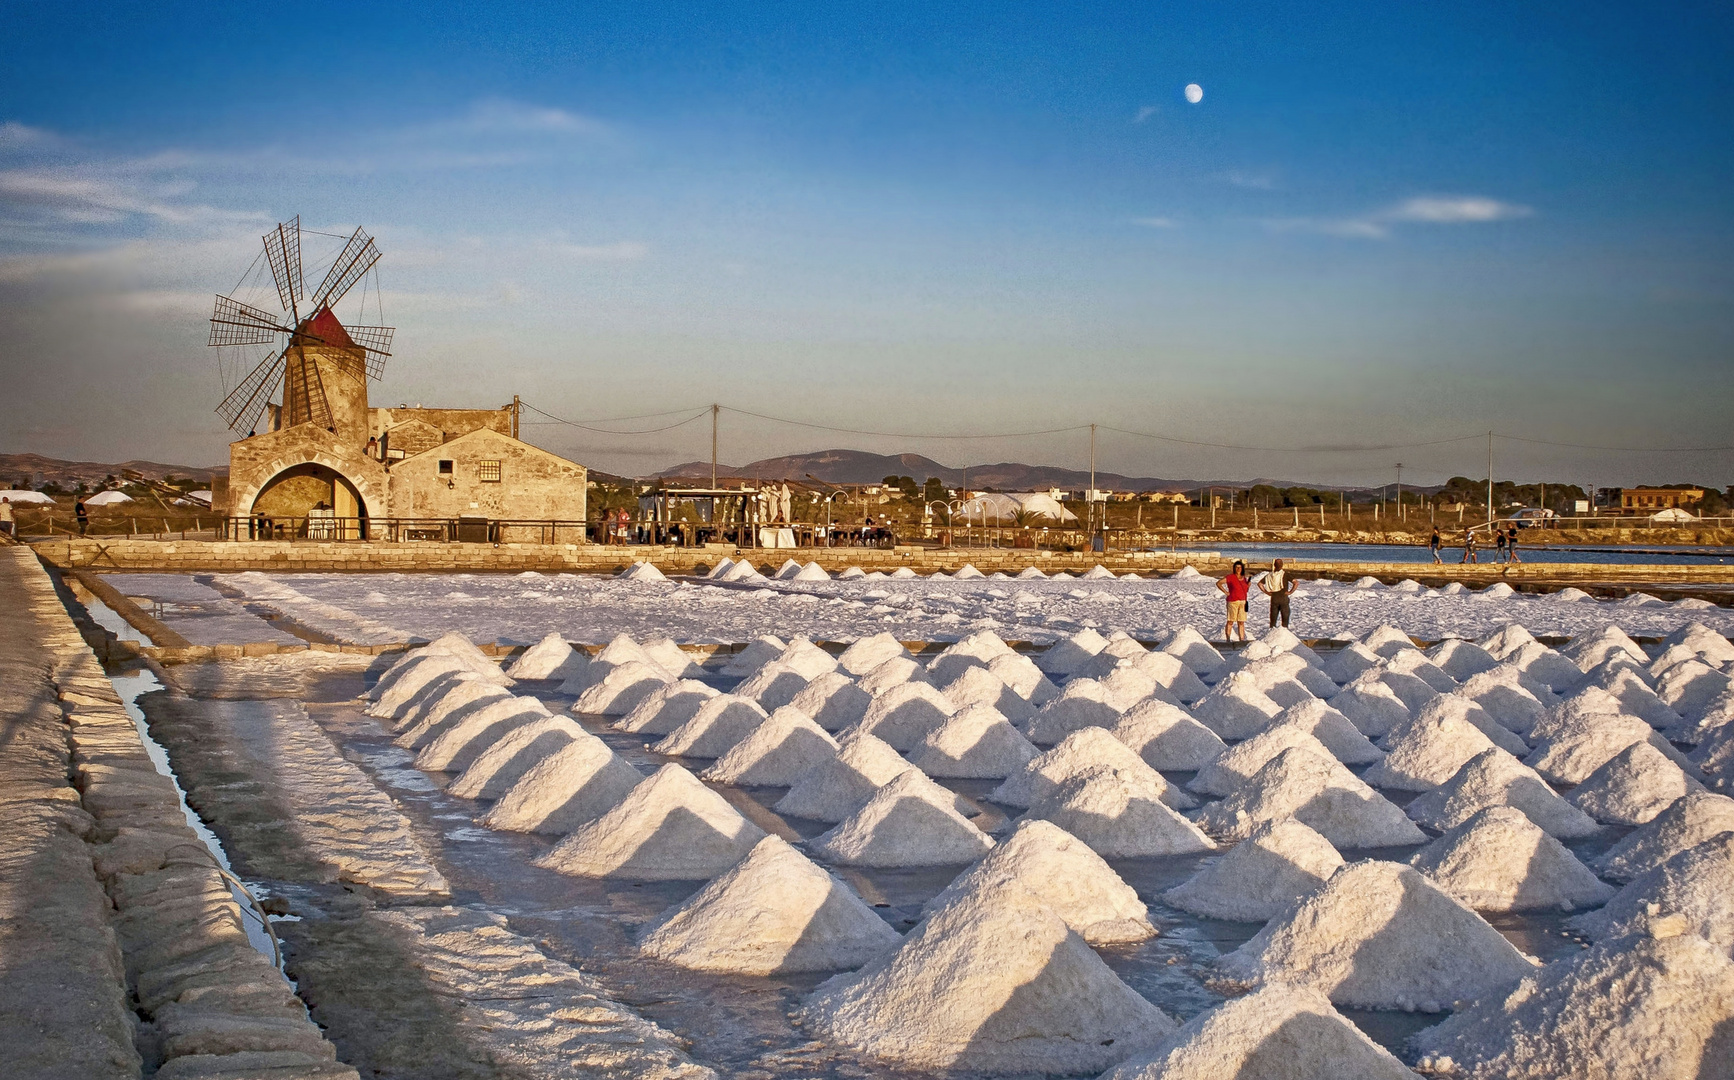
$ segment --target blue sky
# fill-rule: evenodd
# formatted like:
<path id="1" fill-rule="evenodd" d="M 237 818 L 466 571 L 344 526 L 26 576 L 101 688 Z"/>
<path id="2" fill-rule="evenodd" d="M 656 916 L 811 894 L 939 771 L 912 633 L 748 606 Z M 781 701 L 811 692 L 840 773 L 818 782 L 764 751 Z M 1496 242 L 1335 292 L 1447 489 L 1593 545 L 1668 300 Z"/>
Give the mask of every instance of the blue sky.
<path id="1" fill-rule="evenodd" d="M 378 280 L 399 347 L 375 401 L 494 405 L 514 394 L 568 419 L 630 416 L 711 403 L 840 427 L 912 433 L 997 433 L 1096 423 L 1197 441 L 1275 447 L 1377 446 L 1487 432 L 1604 446 L 1723 446 L 1733 325 L 1734 16 L 1725 5 L 1145 5 L 1062 10 L 1060 5 L 478 5 L 223 7 L 2 3 L 10 61 L 0 72 L 0 291 L 0 449 L 104 459 L 143 456 L 197 463 L 224 459 L 219 362 L 203 344 L 211 294 L 234 287 L 271 222 L 299 213 L 307 227 L 335 234 L 363 224 L 386 251 Z M 1485 470 L 1485 444 L 1288 453 L 1210 448 L 1103 433 L 1101 467 L 1144 475 L 1380 483 L 1398 459 L 1421 482 Z M 951 464 L 1009 460 L 1085 465 L 1088 443 L 1077 434 L 965 442 L 832 434 L 724 414 L 726 462 L 834 445 L 921 452 Z M 1500 475 L 1611 484 L 1675 478 L 1734 484 L 1734 454 L 1628 454 L 1501 441 Z M 708 453 L 707 423 L 646 436 L 538 426 L 532 437 L 595 466 L 635 474 Z"/>

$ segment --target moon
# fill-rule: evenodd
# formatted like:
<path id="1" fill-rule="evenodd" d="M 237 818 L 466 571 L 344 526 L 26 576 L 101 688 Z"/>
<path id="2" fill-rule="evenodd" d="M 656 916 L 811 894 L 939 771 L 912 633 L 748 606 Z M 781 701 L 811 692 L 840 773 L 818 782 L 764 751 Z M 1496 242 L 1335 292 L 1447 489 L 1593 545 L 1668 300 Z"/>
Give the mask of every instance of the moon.
<path id="1" fill-rule="evenodd" d="M 1204 95 L 1203 87 L 1196 83 L 1190 83 L 1184 89 L 1184 96 L 1189 103 L 1195 104 L 1200 103 Z"/>

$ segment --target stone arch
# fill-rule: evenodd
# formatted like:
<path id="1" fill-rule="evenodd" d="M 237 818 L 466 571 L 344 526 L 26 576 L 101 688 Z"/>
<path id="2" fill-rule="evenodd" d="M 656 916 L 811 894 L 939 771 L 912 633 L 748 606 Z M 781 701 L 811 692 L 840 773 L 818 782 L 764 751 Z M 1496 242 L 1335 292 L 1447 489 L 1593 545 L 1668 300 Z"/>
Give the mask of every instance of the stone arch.
<path id="1" fill-rule="evenodd" d="M 274 461 L 263 472 L 268 478 L 235 501 L 235 507 L 251 519 L 266 518 L 308 534 L 316 532 L 319 526 L 307 527 L 310 512 L 322 504 L 337 519 L 360 519 L 359 530 L 352 523 L 347 527 L 326 526 L 332 539 L 367 538 L 369 521 L 380 501 L 366 477 L 357 476 L 328 455 L 315 453 L 298 460 Z"/>

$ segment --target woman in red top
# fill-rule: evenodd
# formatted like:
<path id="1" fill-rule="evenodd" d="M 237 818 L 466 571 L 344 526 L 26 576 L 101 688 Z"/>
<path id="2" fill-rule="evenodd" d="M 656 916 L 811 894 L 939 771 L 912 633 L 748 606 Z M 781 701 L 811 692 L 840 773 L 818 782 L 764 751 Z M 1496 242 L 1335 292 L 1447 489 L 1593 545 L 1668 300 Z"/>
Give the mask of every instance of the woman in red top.
<path id="1" fill-rule="evenodd" d="M 1251 583 L 1243 561 L 1235 560 L 1230 575 L 1217 582 L 1217 588 L 1227 596 L 1227 618 L 1224 631 L 1224 640 L 1232 641 L 1235 627 L 1238 623 L 1240 639 L 1243 643 L 1247 640 L 1246 631 L 1246 617 L 1247 601 Z"/>

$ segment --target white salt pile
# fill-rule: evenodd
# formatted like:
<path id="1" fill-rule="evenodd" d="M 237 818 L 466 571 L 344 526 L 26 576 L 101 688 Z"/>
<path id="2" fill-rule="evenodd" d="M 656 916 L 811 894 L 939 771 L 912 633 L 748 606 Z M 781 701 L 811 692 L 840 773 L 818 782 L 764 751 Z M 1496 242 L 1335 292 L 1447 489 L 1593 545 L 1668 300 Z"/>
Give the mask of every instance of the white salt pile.
<path id="1" fill-rule="evenodd" d="M 1189 625 L 1178 629 L 1171 638 L 1162 645 L 1161 651 L 1177 657 L 1197 675 L 1208 678 L 1220 669 L 1223 663 L 1223 656 L 1195 629 Z"/>
<path id="2" fill-rule="evenodd" d="M 1502 625 L 1496 632 L 1480 643 L 1482 649 L 1497 660 L 1502 661 L 1526 645 L 1537 642 L 1535 637 L 1524 627 L 1514 622 Z"/>
<path id="3" fill-rule="evenodd" d="M 1504 582 L 1497 582 L 1481 590 L 1481 595 L 1488 599 L 1503 599 L 1514 595 L 1516 591 L 1514 587 Z"/>
<path id="4" fill-rule="evenodd" d="M 366 711 L 368 716 L 389 720 L 403 718 L 429 688 L 441 680 L 451 680 L 461 676 L 495 685 L 505 685 L 464 665 L 461 659 L 441 654 L 414 657 L 412 662 L 396 669 L 399 674 L 387 685 L 381 682 L 385 687 Z"/>
<path id="5" fill-rule="evenodd" d="M 1498 660 L 1484 649 L 1470 642 L 1455 638 L 1442 641 L 1426 651 L 1425 655 L 1438 667 L 1453 678 L 1462 681 L 1498 665 Z"/>
<path id="6" fill-rule="evenodd" d="M 1567 731 L 1584 718 L 1600 714 L 1618 715 L 1622 710 L 1618 699 L 1599 686 L 1585 686 L 1551 707 L 1529 732 L 1525 733 L 1532 743 L 1538 743 Z"/>
<path id="7" fill-rule="evenodd" d="M 1404 671 L 1394 670 L 1387 666 L 1358 678 L 1375 677 L 1392 690 L 1405 707 L 1412 711 L 1418 711 L 1441 693 L 1418 677 Z"/>
<path id="8" fill-rule="evenodd" d="M 1223 856 L 1206 862 L 1203 868 L 1185 882 L 1164 892 L 1161 899 L 1172 906 L 1208 918 L 1261 923 L 1275 917 L 1299 898 L 1319 888 L 1344 863 L 1339 853 L 1322 835 L 1291 817 L 1258 826 Z"/>
<path id="9" fill-rule="evenodd" d="M 1039 707 L 1058 696 L 1059 690 L 1041 671 L 1029 657 L 1015 653 L 1007 653 L 992 659 L 988 664 L 988 670 L 1034 706 Z"/>
<path id="10" fill-rule="evenodd" d="M 1526 976 L 1515 987 L 1462 1008 L 1442 1023 L 1418 1033 L 1411 1041 L 1422 1071 L 1479 1080 L 1509 1077 L 1641 1077 L 1645 1080 L 1686 1080 L 1727 1075 L 1726 1031 L 1734 1019 L 1734 963 L 1701 938 L 1664 921 L 1645 933 L 1595 947 L 1566 961 L 1552 963 Z"/>
<path id="11" fill-rule="evenodd" d="M 1214 849 L 1214 843 L 1192 823 L 1162 802 L 1163 789 L 1147 780 L 1151 772 L 1141 761 L 1138 772 L 1102 767 L 1092 769 L 1035 797 L 1027 816 L 1050 821 L 1106 858 L 1131 858 L 1189 854 Z"/>
<path id="12" fill-rule="evenodd" d="M 1574 664 L 1554 650 L 1538 642 L 1531 642 L 1505 657 L 1501 661 L 1516 668 L 1529 678 L 1546 686 L 1556 693 L 1564 692 L 1575 688 L 1584 682 L 1583 672 Z"/>
<path id="13" fill-rule="evenodd" d="M 761 635 L 750 642 L 740 651 L 734 654 L 721 668 L 719 673 L 725 676 L 745 678 L 756 672 L 758 668 L 779 658 L 788 646 L 782 639 L 768 635 Z"/>
<path id="14" fill-rule="evenodd" d="M 1010 886 L 1029 891 L 1054 910 L 1069 927 L 1094 946 L 1144 940 L 1156 934 L 1143 901 L 1095 851 L 1051 822 L 1025 817 L 1010 834 L 924 906 L 924 916 L 958 903 L 979 908 L 993 891 Z"/>
<path id="15" fill-rule="evenodd" d="M 1642 718 L 1653 727 L 1670 733 L 1690 731 L 1682 728 L 1683 718 L 1662 700 L 1646 681 L 1648 677 L 1643 671 L 1616 660 L 1592 670 L 1589 676 L 1590 683 L 1604 689 L 1620 703 L 1620 711 Z"/>
<path id="16" fill-rule="evenodd" d="M 604 814 L 620 803 L 644 779 L 637 770 L 595 736 L 575 740 L 538 761 L 479 820 L 485 827 L 502 830 L 563 835 Z"/>
<path id="17" fill-rule="evenodd" d="M 899 751 L 909 751 L 920 745 L 927 736 L 939 729 L 956 710 L 955 706 L 930 684 L 912 682 L 896 686 L 874 697 L 857 728 L 861 732 L 873 735 Z"/>
<path id="18" fill-rule="evenodd" d="M 715 689 L 697 680 L 684 680 L 662 685 L 641 700 L 637 706 L 622 719 L 612 725 L 615 730 L 639 734 L 661 736 L 669 734 L 691 719 L 703 704 L 720 693 Z"/>
<path id="19" fill-rule="evenodd" d="M 1488 741 L 1519 758 L 1530 753 L 1530 746 L 1523 738 L 1501 723 L 1476 701 L 1455 694 L 1439 695 L 1416 711 L 1412 723 L 1429 722 L 1440 716 L 1448 715 L 1466 721 L 1487 737 Z M 1401 728 L 1387 734 L 1385 742 L 1389 743 L 1399 737 Z"/>
<path id="20" fill-rule="evenodd" d="M 1042 745 L 1054 745 L 1074 732 L 1087 728 L 1109 728 L 1118 723 L 1123 713 L 1112 700 L 1114 695 L 1108 685 L 1093 679 L 1076 679 L 1068 682 L 1059 695 L 1038 710 L 1024 722 L 1022 729 L 1032 742 Z"/>
<path id="21" fill-rule="evenodd" d="M 1096 564 L 1092 569 L 1079 576 L 1085 580 L 1094 580 L 1115 579 L 1116 575 L 1100 564 Z"/>
<path id="22" fill-rule="evenodd" d="M 1292 747 L 1299 747 L 1323 757 L 1334 757 L 1320 741 L 1302 727 L 1290 724 L 1276 724 L 1264 731 L 1231 747 L 1201 769 L 1186 786 L 1187 790 L 1206 795 L 1226 796 L 1237 790 L 1275 756 Z"/>
<path id="23" fill-rule="evenodd" d="M 765 720 L 767 713 L 757 702 L 731 694 L 721 694 L 705 701 L 691 719 L 650 748 L 658 754 L 696 758 L 719 758 L 748 736 Z"/>
<path id="24" fill-rule="evenodd" d="M 855 580 L 867 577 L 865 570 L 857 566 L 851 566 L 846 568 L 837 575 L 838 580 Z"/>
<path id="25" fill-rule="evenodd" d="M 618 579 L 642 582 L 662 582 L 668 580 L 655 565 L 645 561 L 635 561 L 632 565 L 617 575 Z"/>
<path id="26" fill-rule="evenodd" d="M 1292 817 L 1313 828 L 1340 849 L 1363 849 L 1423 843 L 1426 836 L 1393 804 L 1381 796 L 1334 759 L 1294 747 L 1279 753 L 1233 794 L 1207 806 L 1197 815 L 1198 824 L 1207 834 L 1221 840 L 1244 840 L 1261 825 Z"/>
<path id="27" fill-rule="evenodd" d="M 1304 643 L 1302 639 L 1286 627 L 1272 627 L 1257 639 L 1259 644 L 1275 652 L 1290 652 L 1301 657 L 1311 666 L 1322 667 L 1322 658 Z"/>
<path id="28" fill-rule="evenodd" d="M 805 672 L 799 662 L 779 659 L 762 666 L 752 675 L 734 688 L 733 693 L 744 698 L 751 698 L 767 709 L 775 709 L 789 704 L 810 684 L 812 677 Z"/>
<path id="29" fill-rule="evenodd" d="M 935 683 L 942 685 L 956 678 L 971 666 L 985 667 L 993 658 L 1013 652 L 1001 639 L 990 631 L 980 631 L 950 645 L 928 664 L 929 673 Z"/>
<path id="30" fill-rule="evenodd" d="M 502 672 L 497 662 L 491 657 L 484 653 L 467 637 L 459 633 L 453 632 L 441 636 L 424 647 L 423 651 L 427 653 L 442 653 L 456 657 L 464 661 L 466 665 L 481 673 L 500 676 Z"/>
<path id="31" fill-rule="evenodd" d="M 589 663 L 588 653 L 573 648 L 559 632 L 551 632 L 519 656 L 506 673 L 515 680 L 564 680 L 582 671 Z"/>
<path id="32" fill-rule="evenodd" d="M 821 763 L 797 779 L 787 794 L 773 806 L 777 812 L 810 820 L 832 823 L 840 822 L 866 804 L 881 786 L 913 767 L 891 747 L 871 735 L 853 734 L 840 739 L 836 757 Z"/>
<path id="33" fill-rule="evenodd" d="M 741 861 L 766 834 L 681 766 L 669 763 L 634 787 L 612 810 L 576 829 L 550 851 L 534 861 L 536 866 L 573 876 L 643 880 L 692 880 L 713 878 Z"/>
<path id="34" fill-rule="evenodd" d="M 722 577 L 736 564 L 734 559 L 727 557 L 723 557 L 713 568 L 703 576 L 708 579 L 718 579 Z"/>
<path id="35" fill-rule="evenodd" d="M 613 667 L 580 694 L 572 707 L 573 713 L 612 716 L 626 716 L 655 691 L 676 681 L 659 666 L 637 661 L 630 661 Z"/>
<path id="36" fill-rule="evenodd" d="M 811 769 L 836 756 L 838 748 L 833 738 L 797 708 L 785 706 L 778 709 L 701 773 L 701 779 L 739 786 L 790 786 Z"/>
<path id="37" fill-rule="evenodd" d="M 1477 998 L 1533 972 L 1533 963 L 1484 920 L 1407 865 L 1369 859 L 1342 867 L 1320 888 L 1277 916 L 1248 942 L 1216 963 L 1223 982 L 1244 986 L 1280 981 L 1310 988 L 1327 995 L 1334 1004 L 1365 1008 L 1431 1012 L 1444 1010 L 1459 1000 Z"/>
<path id="38" fill-rule="evenodd" d="M 973 704 L 962 708 L 922 742 L 910 755 L 911 764 L 929 776 L 944 778 L 1004 779 L 1019 771 L 1039 754 L 1037 748 L 1015 729 L 1005 716 L 990 704 Z"/>
<path id="39" fill-rule="evenodd" d="M 1636 742 L 1603 764 L 1567 796 L 1570 803 L 1597 821 L 1611 824 L 1640 825 L 1652 820 L 1683 796 L 1703 791 L 1703 787 L 1647 742 Z"/>
<path id="40" fill-rule="evenodd" d="M 1122 662 L 1114 671 L 1101 681 L 1109 702 L 1113 707 L 1122 712 L 1153 696 L 1179 704 L 1177 699 L 1156 685 L 1155 681 L 1143 673 L 1132 663 Z"/>
<path id="41" fill-rule="evenodd" d="M 701 678 L 705 673 L 703 667 L 677 643 L 670 638 L 662 637 L 642 644 L 641 648 L 655 663 L 677 679 L 686 678 Z"/>
<path id="42" fill-rule="evenodd" d="M 503 796 L 539 761 L 574 741 L 593 737 L 568 717 L 558 716 L 544 719 L 535 719 L 511 730 L 481 753 L 447 788 L 447 793 L 456 797 L 470 799 L 497 799 Z"/>
<path id="43" fill-rule="evenodd" d="M 1601 876 L 1617 882 L 1626 882 L 1659 866 L 1669 858 L 1720 833 L 1734 830 L 1734 799 L 1706 792 L 1696 792 L 1683 796 L 1647 824 L 1633 831 L 1591 863 Z"/>
<path id="44" fill-rule="evenodd" d="M 1055 643 L 1042 652 L 1035 662 L 1044 673 L 1049 675 L 1070 676 L 1108 645 L 1107 640 L 1092 629 L 1086 628 Z"/>
<path id="45" fill-rule="evenodd" d="M 882 663 L 895 657 L 910 657 L 908 649 L 889 632 L 882 633 L 857 640 L 841 653 L 838 659 L 838 666 L 849 675 L 858 677 L 866 674 Z"/>
<path id="46" fill-rule="evenodd" d="M 1086 728 L 1072 734 L 1055 747 L 1033 759 L 1021 770 L 1013 774 L 987 797 L 991 800 L 1010 807 L 1027 808 L 1037 799 L 1070 780 L 1100 767 L 1112 768 L 1138 776 L 1161 792 L 1161 801 L 1173 808 L 1183 810 L 1195 808 L 1196 802 L 1150 767 L 1129 747 L 1102 728 Z"/>
<path id="47" fill-rule="evenodd" d="M 442 732 L 459 722 L 466 715 L 480 710 L 493 703 L 510 699 L 514 696 L 504 688 L 479 680 L 468 679 L 448 685 L 445 692 L 430 700 L 413 723 L 404 728 L 395 741 L 396 745 L 406 749 L 420 749 Z"/>
<path id="48" fill-rule="evenodd" d="M 1192 707 L 1193 716 L 1217 733 L 1224 740 L 1239 740 L 1248 738 L 1265 728 L 1284 708 L 1264 692 L 1268 684 L 1263 685 L 1256 674 L 1244 670 L 1230 673 L 1207 696 Z"/>
<path id="49" fill-rule="evenodd" d="M 1178 701 L 1189 704 L 1199 701 L 1209 693 L 1209 688 L 1179 658 L 1158 650 L 1148 652 L 1132 661 L 1132 665 L 1135 670 L 1148 678 Z"/>
<path id="50" fill-rule="evenodd" d="M 1380 760 L 1385 755 L 1356 729 L 1352 723 L 1331 705 L 1318 699 L 1312 699 L 1284 710 L 1275 720 L 1273 726 L 1292 725 L 1311 734 L 1338 760 L 1350 765 L 1367 764 Z"/>
<path id="51" fill-rule="evenodd" d="M 918 576 L 916 572 L 911 568 L 906 566 L 900 566 L 887 576 L 894 579 L 905 579 L 914 578 Z"/>
<path id="52" fill-rule="evenodd" d="M 1088 660 L 1075 673 L 1075 677 L 1104 678 L 1109 674 L 1123 661 L 1135 661 L 1150 653 L 1134 639 L 1116 632 L 1116 636 L 1110 638 L 1106 647 Z"/>
<path id="53" fill-rule="evenodd" d="M 802 565 L 797 560 L 787 559 L 771 577 L 775 580 L 791 580 L 802 571 Z"/>
<path id="54" fill-rule="evenodd" d="M 756 975 L 853 969 L 901 941 L 899 935 L 848 887 L 777 836 L 765 836 L 739 863 L 640 930 L 637 941 L 643 953 L 687 969 Z"/>
<path id="55" fill-rule="evenodd" d="M 1684 646 L 1700 656 L 1705 662 L 1716 665 L 1734 664 L 1734 645 L 1728 638 L 1699 621 L 1694 620 L 1663 638 L 1661 644 L 1665 648 Z"/>
<path id="56" fill-rule="evenodd" d="M 842 730 L 859 722 L 864 716 L 873 698 L 844 672 L 840 670 L 823 674 L 807 684 L 788 704 L 809 716 L 823 729 L 834 732 Z"/>
<path id="57" fill-rule="evenodd" d="M 830 574 L 815 562 L 808 562 L 798 572 L 791 576 L 788 580 L 800 582 L 821 581 L 830 581 Z"/>
<path id="58" fill-rule="evenodd" d="M 1688 660 L 1665 671 L 1658 680 L 1657 693 L 1662 700 L 1683 718 L 1698 719 L 1714 701 L 1734 688 L 1734 679 L 1696 660 Z"/>
<path id="59" fill-rule="evenodd" d="M 1734 832 L 1723 832 L 1672 856 L 1653 869 L 1633 878 L 1601 909 L 1576 917 L 1568 924 L 1598 941 L 1642 931 L 1654 916 L 1681 916 L 1687 929 L 1703 937 L 1726 953 L 1734 949 Z"/>
<path id="60" fill-rule="evenodd" d="M 1226 750 L 1226 746 L 1218 736 L 1179 707 L 1157 699 L 1152 699 L 1129 710 L 1110 731 L 1114 736 L 1140 755 L 1147 764 L 1158 770 L 1193 771 L 1203 768 Z"/>
<path id="61" fill-rule="evenodd" d="M 1457 681 L 1435 665 L 1419 650 L 1411 648 L 1402 650 L 1381 661 L 1382 668 L 1388 672 L 1410 675 L 1420 680 L 1436 693 L 1449 693 L 1459 686 Z"/>
<path id="62" fill-rule="evenodd" d="M 1521 674 L 1510 666 L 1501 665 L 1470 677 L 1455 692 L 1454 696 L 1473 702 L 1504 728 L 1521 736 L 1532 729 L 1553 702 L 1551 693 L 1545 702 L 1524 686 Z"/>
<path id="63" fill-rule="evenodd" d="M 1411 819 L 1428 828 L 1445 831 L 1462 824 L 1485 807 L 1510 806 L 1522 811 L 1530 820 L 1550 836 L 1561 839 L 1576 839 L 1596 834 L 1601 828 L 1589 817 L 1558 795 L 1535 771 L 1498 748 L 1489 748 L 1468 761 L 1443 785 L 1412 800 L 1405 809 Z"/>
<path id="64" fill-rule="evenodd" d="M 941 690 L 943 694 L 959 710 L 977 704 L 990 706 L 1008 720 L 1017 723 L 1027 722 L 1036 712 L 1035 708 L 1003 682 L 986 667 L 974 666 L 967 668 Z"/>
<path id="65" fill-rule="evenodd" d="M 534 698 L 508 696 L 491 702 L 477 711 L 471 712 L 427 742 L 416 757 L 415 767 L 424 771 L 463 771 L 490 746 L 510 731 L 536 719 L 546 718 L 551 715 L 543 704 Z"/>
<path id="66" fill-rule="evenodd" d="M 1015 579 L 1021 580 L 1047 579 L 1047 574 L 1037 567 L 1030 566 L 1026 568 L 1015 575 Z"/>
<path id="67" fill-rule="evenodd" d="M 1361 637 L 1359 641 L 1364 647 L 1383 658 L 1389 658 L 1403 651 L 1416 650 L 1416 645 L 1405 632 L 1389 624 L 1382 624 Z"/>
<path id="68" fill-rule="evenodd" d="M 1496 912 L 1581 909 L 1604 903 L 1615 893 L 1556 839 L 1539 829 L 1523 812 L 1511 807 L 1487 807 L 1425 846 L 1409 860 L 1410 864 L 1451 895 L 1475 910 Z"/>
<path id="69" fill-rule="evenodd" d="M 1207 576 L 1188 563 L 1170 577 L 1173 581 L 1201 581 L 1208 580 Z"/>
<path id="70" fill-rule="evenodd" d="M 577 696 L 600 682 L 613 670 L 630 664 L 636 664 L 663 673 L 671 682 L 674 677 L 663 671 L 655 659 L 627 635 L 621 633 L 603 647 L 582 670 L 567 678 L 558 688 L 559 693 Z"/>
<path id="71" fill-rule="evenodd" d="M 833 864 L 887 868 L 969 864 L 994 845 L 992 840 L 957 811 L 954 795 L 911 767 L 880 788 L 867 803 L 830 830 L 809 842 L 812 850 Z"/>
<path id="72" fill-rule="evenodd" d="M 903 684 L 915 682 L 931 685 L 931 681 L 924 667 L 911 657 L 892 657 L 874 668 L 858 681 L 863 691 L 875 697 Z"/>
<path id="73" fill-rule="evenodd" d="M 1359 1080 L 1413 1080 L 1415 1074 L 1333 1008 L 1326 997 L 1313 990 L 1281 984 L 1271 984 L 1199 1014 L 1155 1049 L 1104 1073 L 1101 1080 L 1219 1080 L 1228 1076 L 1248 1080 L 1336 1080 L 1350 1076 Z"/>
<path id="74" fill-rule="evenodd" d="M 1482 731 L 1460 715 L 1448 710 L 1434 710 L 1392 730 L 1385 741 L 1386 757 L 1363 773 L 1363 779 L 1372 786 L 1407 791 L 1426 791 L 1448 781 L 1466 761 L 1495 746 Z"/>
<path id="75" fill-rule="evenodd" d="M 762 581 L 765 577 L 747 560 L 743 559 L 733 564 L 719 579 L 730 582 L 743 582 Z"/>
<path id="76" fill-rule="evenodd" d="M 1581 784 L 1593 772 L 1633 743 L 1646 742 L 1678 763 L 1684 760 L 1663 738 L 1639 718 L 1615 713 L 1578 714 L 1558 725 L 1556 730 L 1537 741 L 1534 749 L 1524 761 L 1551 782 L 1558 784 Z"/>
<path id="77" fill-rule="evenodd" d="M 1573 662 L 1581 671 L 1588 672 L 1612 656 L 1624 656 L 1639 665 L 1649 664 L 1649 656 L 1618 625 L 1608 624 L 1595 634 L 1577 637 L 1559 651 L 1565 657 Z"/>
<path id="78" fill-rule="evenodd" d="M 1381 680 L 1381 671 L 1375 670 L 1359 676 L 1335 695 L 1328 699 L 1330 705 L 1350 720 L 1358 730 L 1371 739 L 1382 738 L 1398 725 L 1407 721 L 1412 715 L 1409 709 L 1390 687 Z"/>
<path id="79" fill-rule="evenodd" d="M 1380 668 L 1383 658 L 1359 642 L 1352 642 L 1324 661 L 1323 669 L 1336 683 L 1346 685 L 1366 671 Z"/>
<path id="80" fill-rule="evenodd" d="M 918 1069 L 949 1069 L 977 1073 L 1077 1075 L 1095 1073 L 1155 1044 L 1175 1030 L 1176 1024 L 1118 978 L 1059 914 L 1027 890 L 1006 888 L 991 890 L 977 902 L 951 904 L 920 923 L 897 949 L 878 958 L 854 975 L 837 977 L 821 985 L 800 1014 L 801 1023 L 816 1036 L 874 1058 Z"/>

